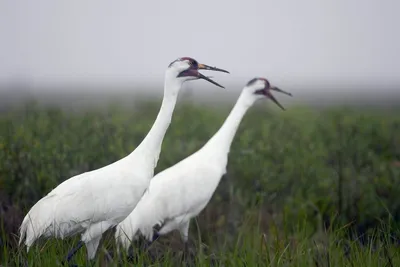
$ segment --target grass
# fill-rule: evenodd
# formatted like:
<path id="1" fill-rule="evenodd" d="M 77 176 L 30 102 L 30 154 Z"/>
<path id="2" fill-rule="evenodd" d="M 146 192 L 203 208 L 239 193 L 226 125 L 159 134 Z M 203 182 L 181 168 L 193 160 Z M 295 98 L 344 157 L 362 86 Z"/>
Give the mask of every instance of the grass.
<path id="1" fill-rule="evenodd" d="M 392 229 L 388 229 L 390 222 L 383 223 L 377 230 L 386 233 L 383 235 L 377 232 L 370 234 L 367 242 L 363 244 L 358 240 L 350 240 L 346 237 L 348 232 L 346 227 L 335 229 L 326 229 L 320 232 L 312 232 L 306 221 L 299 222 L 297 226 L 285 232 L 281 227 L 272 223 L 266 232 L 261 232 L 259 225 L 261 219 L 254 215 L 247 214 L 238 228 L 237 233 L 232 240 L 224 238 L 230 234 L 222 235 L 216 240 L 212 233 L 207 233 L 210 243 L 204 243 L 200 236 L 201 229 L 196 228 L 196 220 L 192 224 L 192 234 L 190 244 L 192 252 L 185 262 L 200 266 L 380 266 L 400 266 L 400 249 L 391 242 L 389 234 Z M 134 249 L 137 257 L 134 262 L 129 262 L 124 252 L 120 259 L 114 252 L 115 247 L 110 234 L 104 238 L 93 266 L 179 266 L 182 262 L 182 255 L 183 247 L 176 232 L 153 243 L 147 251 L 137 244 Z M 14 250 L 8 251 L 5 246 L 1 263 L 5 266 L 19 266 L 27 260 L 30 266 L 55 266 L 60 263 L 64 256 L 77 242 L 76 238 L 63 241 L 54 239 L 38 242 L 27 255 L 24 250 Z M 80 266 L 87 265 L 84 248 L 76 256 L 73 261 Z"/>
<path id="2" fill-rule="evenodd" d="M 191 246 L 195 258 L 187 261 L 199 266 L 400 266 L 399 244 L 400 200 L 400 163 L 400 118 L 397 111 L 351 109 L 342 107 L 318 111 L 300 107 L 290 107 L 285 113 L 264 104 L 251 109 L 242 122 L 231 148 L 227 174 L 222 180 L 210 203 L 191 225 Z M 101 167 L 122 157 L 134 149 L 148 131 L 158 111 L 159 103 L 143 102 L 133 110 L 116 106 L 99 109 L 64 111 L 57 107 L 45 107 L 29 104 L 0 114 L 0 266 L 19 266 L 26 258 L 30 266 L 56 266 L 76 243 L 78 239 L 58 240 L 44 240 L 34 245 L 29 253 L 16 245 L 18 228 L 25 213 L 39 199 L 62 181 L 76 174 Z M 200 148 L 220 126 L 230 110 L 231 106 L 205 107 L 180 102 L 163 143 L 162 153 L 155 172 L 163 170 Z M 135 247 L 138 258 L 133 264 L 124 260 L 118 265 L 113 240 L 110 232 L 101 243 L 96 266 L 159 266 L 176 266 L 180 264 L 183 246 L 177 233 L 163 237 L 145 251 L 140 242 Z M 86 265 L 85 248 L 73 259 L 80 265 Z"/>

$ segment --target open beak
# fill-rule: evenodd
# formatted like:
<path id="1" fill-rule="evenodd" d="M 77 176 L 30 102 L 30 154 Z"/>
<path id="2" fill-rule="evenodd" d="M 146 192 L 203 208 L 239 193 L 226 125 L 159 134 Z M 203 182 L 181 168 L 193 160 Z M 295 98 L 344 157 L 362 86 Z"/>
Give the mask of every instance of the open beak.
<path id="1" fill-rule="evenodd" d="M 201 70 L 205 70 L 218 71 L 222 72 L 229 73 L 228 71 L 214 67 L 209 66 L 204 64 L 198 64 L 198 69 Z M 205 76 L 202 74 L 198 72 L 198 77 L 207 81 L 222 88 L 225 88 L 222 86 L 210 79 L 210 77 Z"/>
<path id="2" fill-rule="evenodd" d="M 203 79 L 213 84 L 222 88 L 226 88 L 224 87 L 211 79 L 209 77 L 205 76 L 199 72 L 197 72 L 197 76 L 199 79 Z"/>
<path id="3" fill-rule="evenodd" d="M 218 71 L 222 72 L 229 73 L 228 71 L 214 67 L 209 66 L 204 64 L 198 64 L 198 69 L 201 70 L 207 70 Z"/>
<path id="4" fill-rule="evenodd" d="M 195 79 L 202 79 L 207 81 L 213 84 L 222 88 L 226 88 L 224 87 L 211 79 L 211 78 L 200 73 L 199 70 L 203 69 L 204 70 L 220 71 L 221 72 L 229 73 L 228 71 L 214 67 L 212 67 L 202 64 L 198 64 L 198 68 L 192 68 L 182 72 L 177 76 L 180 77 L 189 76 L 194 78 Z"/>
<path id="5" fill-rule="evenodd" d="M 278 102 L 276 98 L 272 95 L 271 90 L 274 91 L 276 91 L 287 95 L 292 96 L 292 94 L 283 90 L 279 89 L 280 88 L 273 86 L 268 87 L 270 88 L 265 88 L 263 91 L 265 96 L 269 98 L 283 110 L 285 110 L 285 108 Z"/>
<path id="6" fill-rule="evenodd" d="M 272 86 L 268 89 L 271 90 L 276 91 L 287 95 L 292 96 L 292 94 L 283 90 L 280 89 L 280 88 L 273 86 Z"/>

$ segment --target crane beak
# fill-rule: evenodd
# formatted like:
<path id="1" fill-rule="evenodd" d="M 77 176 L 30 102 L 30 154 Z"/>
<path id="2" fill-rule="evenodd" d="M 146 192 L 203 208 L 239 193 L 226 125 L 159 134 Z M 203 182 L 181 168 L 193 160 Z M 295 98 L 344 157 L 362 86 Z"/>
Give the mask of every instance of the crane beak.
<path id="1" fill-rule="evenodd" d="M 222 72 L 229 73 L 228 71 L 218 68 L 209 66 L 204 64 L 198 64 L 198 69 L 201 70 L 206 70 L 217 71 Z M 222 88 L 225 88 L 214 81 L 210 79 L 210 77 L 205 76 L 202 74 L 198 72 L 198 77 L 201 79 L 203 79 L 213 84 Z"/>
<path id="2" fill-rule="evenodd" d="M 292 96 L 292 94 L 283 90 L 279 89 L 280 88 L 273 86 L 268 87 L 270 88 L 266 88 L 262 90 L 261 89 L 262 94 L 269 98 L 270 99 L 283 110 L 285 110 L 285 109 L 272 94 L 270 90 L 275 91 L 291 96 Z"/>
<path id="3" fill-rule="evenodd" d="M 198 75 L 196 76 L 200 79 L 203 79 L 213 84 L 222 88 L 226 88 L 224 87 L 211 79 L 209 77 L 205 76 L 199 72 L 197 72 Z"/>
<path id="4" fill-rule="evenodd" d="M 211 79 L 211 77 L 206 76 L 200 73 L 199 70 L 202 69 L 207 70 L 218 71 L 222 72 L 229 73 L 228 71 L 214 67 L 212 67 L 202 64 L 198 64 L 198 68 L 191 68 L 185 71 L 181 72 L 178 76 L 179 77 L 193 77 L 193 79 L 202 79 L 207 81 L 219 87 L 224 88 L 226 88 Z"/>
<path id="5" fill-rule="evenodd" d="M 292 96 L 292 94 L 281 89 L 275 86 L 272 86 L 268 89 L 271 90 L 276 91 L 287 95 Z"/>
<path id="6" fill-rule="evenodd" d="M 201 70 L 205 70 L 218 71 L 222 72 L 229 73 L 228 71 L 218 68 L 209 66 L 204 64 L 198 64 L 198 69 Z"/>

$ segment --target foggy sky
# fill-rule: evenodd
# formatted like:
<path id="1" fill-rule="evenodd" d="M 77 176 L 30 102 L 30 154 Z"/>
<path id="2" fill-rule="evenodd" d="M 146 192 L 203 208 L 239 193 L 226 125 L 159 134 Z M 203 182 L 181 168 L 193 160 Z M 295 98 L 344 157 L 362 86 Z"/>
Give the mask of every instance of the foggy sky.
<path id="1" fill-rule="evenodd" d="M 237 83 L 244 84 L 255 76 L 264 76 L 273 83 L 296 94 L 306 87 L 322 91 L 321 84 L 338 86 L 345 90 L 355 84 L 358 90 L 372 90 L 375 86 L 389 87 L 400 84 L 400 56 L 398 50 L 400 46 L 399 24 L 400 2 L 395 0 L 372 1 L 368 0 L 290 0 L 282 1 L 262 0 L 186 1 L 180 0 L 136 1 L 53 1 L 49 0 L 23 1 L 1 0 L 0 5 L 0 84 L 23 79 L 35 88 L 48 84 L 69 84 L 80 83 L 103 84 L 107 83 L 124 85 L 149 83 L 162 87 L 164 72 L 169 63 L 178 57 L 189 56 L 203 63 L 227 69 L 231 75 L 213 73 L 214 79 L 223 84 Z M 213 88 L 205 82 L 201 82 L 201 86 Z"/>

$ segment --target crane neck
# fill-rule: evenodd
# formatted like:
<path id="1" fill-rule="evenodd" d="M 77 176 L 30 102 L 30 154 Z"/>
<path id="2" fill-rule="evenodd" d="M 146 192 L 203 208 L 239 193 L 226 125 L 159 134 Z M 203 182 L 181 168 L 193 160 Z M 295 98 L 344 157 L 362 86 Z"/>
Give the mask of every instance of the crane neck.
<path id="1" fill-rule="evenodd" d="M 254 103 L 248 99 L 247 99 L 246 95 L 242 92 L 233 108 L 221 127 L 207 143 L 203 148 L 212 149 L 214 154 L 221 155 L 226 155 L 229 153 L 232 142 L 235 135 L 237 131 L 241 121 L 246 112 L 251 106 Z"/>
<path id="2" fill-rule="evenodd" d="M 161 150 L 163 139 L 170 124 L 177 99 L 178 94 L 181 87 L 182 83 L 178 81 L 175 77 L 168 76 L 168 72 L 165 79 L 164 90 L 164 95 L 160 109 L 155 121 L 152 126 L 150 130 L 146 136 L 136 149 L 130 155 L 134 154 L 142 156 L 146 159 L 150 160 L 150 168 L 154 169 L 157 164 Z"/>

